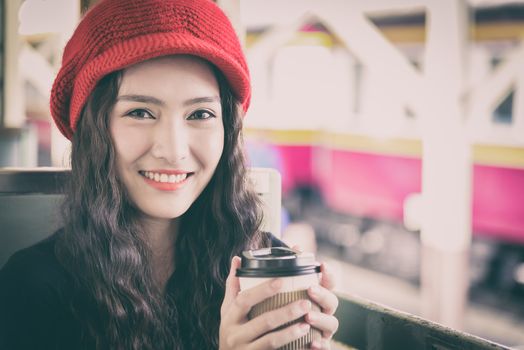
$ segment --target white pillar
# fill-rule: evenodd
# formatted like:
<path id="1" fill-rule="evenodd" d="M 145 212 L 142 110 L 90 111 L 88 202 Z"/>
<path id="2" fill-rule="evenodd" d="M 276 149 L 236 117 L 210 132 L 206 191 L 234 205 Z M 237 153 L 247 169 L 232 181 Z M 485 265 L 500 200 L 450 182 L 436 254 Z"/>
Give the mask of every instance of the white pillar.
<path id="1" fill-rule="evenodd" d="M 216 1 L 219 6 L 226 14 L 230 20 L 237 34 L 242 45 L 246 44 L 245 43 L 246 32 L 243 24 L 241 21 L 240 4 L 240 0 L 218 0 Z"/>
<path id="2" fill-rule="evenodd" d="M 424 207 L 424 214 L 421 227 L 422 253 L 422 269 L 421 275 L 423 303 L 422 308 L 423 316 L 454 328 L 462 329 L 468 282 L 468 256 L 471 239 L 471 155 L 470 144 L 465 129 L 465 113 L 462 97 L 463 88 L 465 83 L 465 68 L 468 39 L 468 8 L 465 0 L 432 0 L 428 4 L 427 40 L 426 44 L 425 71 L 427 86 L 426 107 L 422 122 L 423 127 L 422 192 Z"/>
<path id="3" fill-rule="evenodd" d="M 61 9 L 65 18 L 69 18 L 67 22 L 62 22 L 57 31 L 57 35 L 54 39 L 50 39 L 56 41 L 55 68 L 57 74 L 60 68 L 63 49 L 72 35 L 80 19 L 81 13 L 80 0 L 76 0 L 74 1 L 68 1 L 61 6 Z M 71 166 L 70 162 L 71 144 L 61 133 L 55 123 L 51 123 L 51 160 L 52 166 L 69 168 Z M 90 3 L 91 7 L 97 1 L 91 1 Z"/>
<path id="4" fill-rule="evenodd" d="M 11 128 L 19 128 L 23 126 L 25 122 L 25 105 L 24 98 L 23 81 L 21 77 L 19 65 L 19 54 L 21 47 L 21 40 L 18 34 L 19 20 L 18 13 L 22 0 L 11 0 L 4 2 L 5 35 L 4 40 L 4 87 L 3 95 L 4 102 L 3 117 L 3 126 Z"/>

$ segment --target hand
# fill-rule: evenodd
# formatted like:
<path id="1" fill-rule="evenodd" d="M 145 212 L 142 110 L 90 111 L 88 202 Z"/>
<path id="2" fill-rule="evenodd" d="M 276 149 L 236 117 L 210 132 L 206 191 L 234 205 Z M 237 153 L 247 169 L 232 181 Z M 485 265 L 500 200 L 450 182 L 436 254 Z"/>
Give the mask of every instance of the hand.
<path id="1" fill-rule="evenodd" d="M 322 274 L 319 286 L 313 286 L 308 289 L 308 294 L 312 300 L 316 302 L 321 307 L 321 312 L 311 311 L 306 315 L 305 320 L 313 327 L 319 329 L 322 333 L 322 337 L 321 341 L 313 341 L 311 348 L 314 349 L 330 349 L 330 341 L 337 330 L 339 325 L 338 319 L 333 316 L 338 306 L 338 298 L 332 291 L 335 285 L 334 281 L 334 277 L 330 270 L 327 268 L 325 263 L 321 263 L 321 272 Z"/>
<path id="2" fill-rule="evenodd" d="M 283 307 L 263 314 L 250 320 L 248 318 L 248 313 L 254 305 L 278 293 L 282 286 L 282 280 L 274 279 L 247 290 L 240 292 L 239 278 L 235 276 L 237 269 L 240 265 L 240 257 L 234 257 L 231 264 L 231 269 L 226 282 L 225 294 L 221 309 L 221 320 L 219 332 L 219 346 L 221 350 L 238 349 L 254 350 L 259 349 L 276 349 L 301 337 L 309 331 L 311 323 L 300 322 L 276 331 L 274 329 L 286 323 L 301 317 L 311 311 L 311 302 L 307 300 L 302 300 L 291 303 Z M 328 329 L 325 319 L 320 319 L 314 324 L 320 324 L 319 329 Z M 325 293 L 320 293 L 318 299 L 321 303 L 325 297 Z M 323 306 L 333 306 L 331 301 L 319 305 Z"/>

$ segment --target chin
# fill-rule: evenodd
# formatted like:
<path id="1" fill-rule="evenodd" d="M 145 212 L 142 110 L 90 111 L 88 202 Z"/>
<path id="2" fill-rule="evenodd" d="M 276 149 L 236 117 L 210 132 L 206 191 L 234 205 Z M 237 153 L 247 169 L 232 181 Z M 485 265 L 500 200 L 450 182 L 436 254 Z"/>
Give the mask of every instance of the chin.
<path id="1" fill-rule="evenodd" d="M 152 218 L 161 219 L 174 219 L 179 217 L 186 213 L 189 207 L 179 207 L 174 206 L 167 208 L 139 208 L 144 214 Z"/>

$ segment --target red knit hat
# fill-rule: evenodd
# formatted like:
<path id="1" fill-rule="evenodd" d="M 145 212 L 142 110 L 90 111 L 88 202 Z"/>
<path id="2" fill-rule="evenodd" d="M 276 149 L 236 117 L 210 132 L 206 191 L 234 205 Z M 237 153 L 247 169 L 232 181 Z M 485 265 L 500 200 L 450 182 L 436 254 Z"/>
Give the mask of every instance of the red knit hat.
<path id="1" fill-rule="evenodd" d="M 160 56 L 176 54 L 186 54 L 198 56 L 210 62 L 222 71 L 245 110 L 248 108 L 251 94 L 249 72 L 238 38 L 228 18 L 216 4 L 209 0 L 102 0 L 86 13 L 65 48 L 61 68 L 55 80 L 51 93 L 51 113 L 59 129 L 67 138 L 71 139 L 86 101 L 99 80 L 109 73 L 148 59 Z"/>

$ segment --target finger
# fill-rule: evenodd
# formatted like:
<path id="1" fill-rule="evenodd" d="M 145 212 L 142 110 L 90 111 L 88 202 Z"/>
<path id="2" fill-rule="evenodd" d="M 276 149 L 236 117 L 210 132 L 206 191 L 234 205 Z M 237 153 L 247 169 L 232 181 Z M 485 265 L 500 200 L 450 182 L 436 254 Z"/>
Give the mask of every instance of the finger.
<path id="1" fill-rule="evenodd" d="M 282 279 L 272 279 L 252 288 L 239 292 L 228 311 L 230 318 L 236 322 L 239 322 L 247 317 L 248 313 L 253 306 L 278 293 L 282 286 Z"/>
<path id="2" fill-rule="evenodd" d="M 322 339 L 320 340 L 314 340 L 311 344 L 311 349 L 320 350 L 327 350 L 331 349 L 330 340 L 328 339 Z"/>
<path id="3" fill-rule="evenodd" d="M 313 286 L 308 289 L 308 294 L 312 300 L 318 304 L 323 312 L 329 315 L 333 315 L 336 310 L 338 306 L 338 298 L 334 293 L 327 289 L 321 286 Z"/>
<path id="4" fill-rule="evenodd" d="M 309 332 L 310 325 L 306 323 L 298 323 L 291 326 L 285 328 L 281 330 L 275 332 L 271 332 L 267 334 L 253 342 L 249 348 L 254 350 L 265 349 L 277 349 L 305 335 Z"/>
<path id="5" fill-rule="evenodd" d="M 221 311 L 224 311 L 228 310 L 231 304 L 240 291 L 240 286 L 238 277 L 236 277 L 236 271 L 240 266 L 241 259 L 237 256 L 234 256 L 232 260 L 229 274 L 226 280 L 224 300 L 222 304 Z"/>
<path id="6" fill-rule="evenodd" d="M 308 300 L 299 300 L 283 307 L 272 311 L 267 312 L 255 318 L 241 326 L 234 342 L 240 344 L 250 342 L 264 334 L 284 324 L 295 320 L 307 314 L 311 309 L 312 303 Z"/>
<path id="7" fill-rule="evenodd" d="M 337 330 L 339 326 L 339 322 L 337 318 L 331 315 L 328 315 L 320 312 L 310 311 L 305 317 L 306 322 L 310 324 L 311 326 L 316 328 L 322 332 L 324 338 L 330 339 L 334 334 Z"/>
<path id="8" fill-rule="evenodd" d="M 321 271 L 322 275 L 320 283 L 322 286 L 330 290 L 333 290 L 335 286 L 335 277 L 333 273 L 326 263 L 324 261 L 321 265 Z"/>

